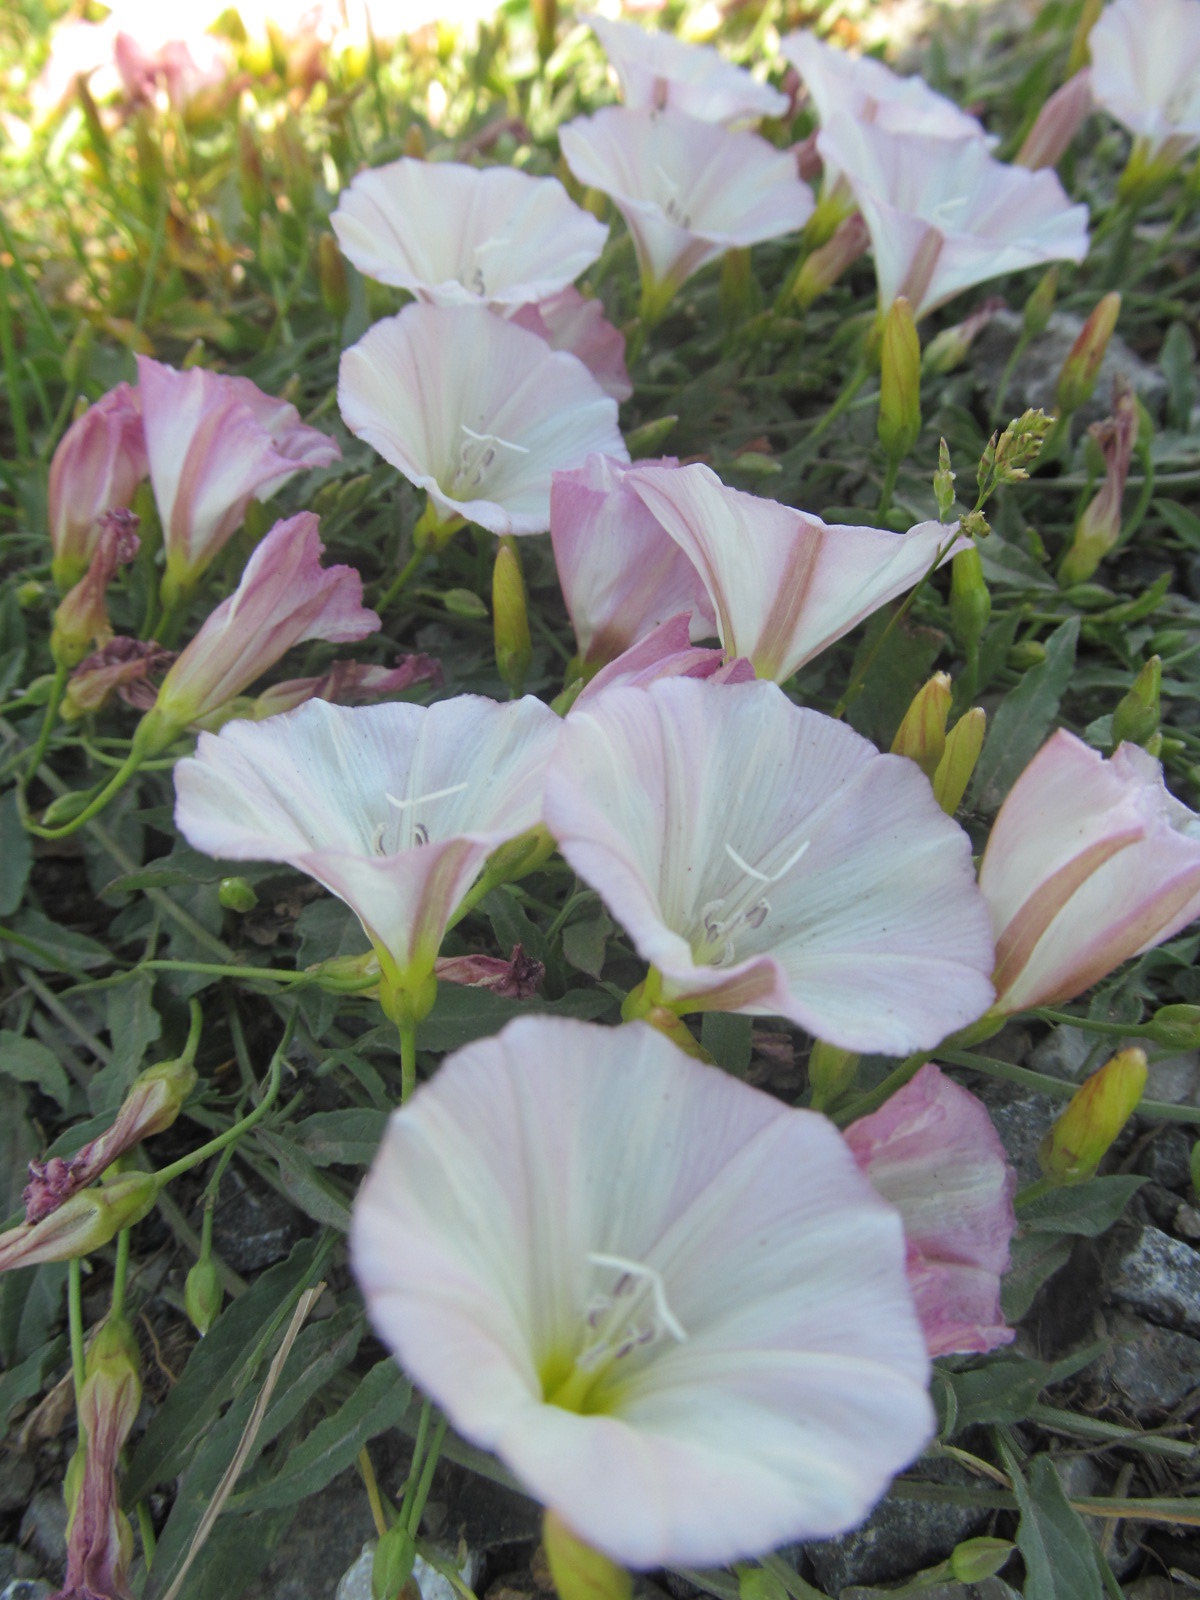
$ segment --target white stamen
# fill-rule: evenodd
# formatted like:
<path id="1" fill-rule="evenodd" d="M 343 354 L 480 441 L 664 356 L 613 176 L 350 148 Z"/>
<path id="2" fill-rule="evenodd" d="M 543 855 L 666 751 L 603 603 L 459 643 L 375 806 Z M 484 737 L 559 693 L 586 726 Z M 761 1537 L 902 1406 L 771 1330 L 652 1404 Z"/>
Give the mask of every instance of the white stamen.
<path id="1" fill-rule="evenodd" d="M 460 423 L 461 431 L 476 442 L 496 445 L 519 454 L 530 454 L 530 447 L 526 447 L 504 439 L 493 434 L 476 432 L 464 423 Z"/>
<path id="2" fill-rule="evenodd" d="M 392 805 L 401 810 L 421 805 L 457 794 L 469 788 L 467 781 L 459 784 L 423 795 L 405 799 L 396 797 L 389 793 L 385 793 L 385 799 Z"/>
<path id="3" fill-rule="evenodd" d="M 745 861 L 730 844 L 726 843 L 724 847 L 728 855 L 738 868 L 749 876 L 762 883 L 767 884 L 778 882 L 802 857 L 810 846 L 812 840 L 804 840 L 783 865 L 774 873 L 766 874 L 755 868 Z"/>
<path id="4" fill-rule="evenodd" d="M 587 1259 L 590 1264 L 606 1267 L 637 1278 L 650 1289 L 656 1314 L 663 1327 L 679 1342 L 686 1342 L 688 1335 L 671 1310 L 667 1301 L 661 1275 L 654 1269 L 645 1264 L 630 1259 L 598 1252 L 589 1252 Z"/>

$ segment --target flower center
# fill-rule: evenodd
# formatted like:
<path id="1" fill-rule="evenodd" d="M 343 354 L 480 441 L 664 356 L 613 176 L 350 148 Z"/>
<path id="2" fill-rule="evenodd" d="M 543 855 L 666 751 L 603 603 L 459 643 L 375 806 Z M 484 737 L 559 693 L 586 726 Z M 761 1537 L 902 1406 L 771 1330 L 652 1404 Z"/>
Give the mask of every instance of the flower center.
<path id="1" fill-rule="evenodd" d="M 464 782 L 422 795 L 404 798 L 385 793 L 384 799 L 399 813 L 395 818 L 387 818 L 378 824 L 372 837 L 372 852 L 376 855 L 392 855 L 403 849 L 423 846 L 429 843 L 430 833 L 427 823 L 417 820 L 415 813 L 417 808 L 460 793 L 469 788 L 469 783 Z"/>
<path id="2" fill-rule="evenodd" d="M 701 935 L 692 939 L 692 954 L 698 965 L 720 967 L 733 964 L 737 960 L 736 941 L 747 929 L 756 930 L 762 927 L 772 910 L 771 902 L 763 890 L 784 877 L 808 850 L 811 840 L 804 840 L 781 866 L 772 873 L 762 871 L 744 860 L 729 843 L 724 846 L 727 855 L 743 875 L 743 881 L 730 894 L 716 897 L 705 904 L 700 911 Z"/>
<path id="3" fill-rule="evenodd" d="M 506 450 L 519 455 L 530 454 L 528 447 L 504 439 L 494 434 L 477 432 L 463 423 L 459 426 L 464 437 L 460 444 L 457 464 L 444 493 L 455 499 L 471 498 L 480 488 L 487 473 L 495 461 L 499 451 Z"/>
<path id="4" fill-rule="evenodd" d="M 670 1308 L 661 1275 L 646 1263 L 594 1251 L 586 1260 L 603 1275 L 604 1287 L 597 1286 L 587 1302 L 578 1348 L 570 1359 L 545 1363 L 542 1376 L 545 1403 L 582 1414 L 592 1414 L 609 1409 L 615 1397 L 612 1389 L 634 1352 L 669 1339 L 684 1343 L 688 1335 Z"/>

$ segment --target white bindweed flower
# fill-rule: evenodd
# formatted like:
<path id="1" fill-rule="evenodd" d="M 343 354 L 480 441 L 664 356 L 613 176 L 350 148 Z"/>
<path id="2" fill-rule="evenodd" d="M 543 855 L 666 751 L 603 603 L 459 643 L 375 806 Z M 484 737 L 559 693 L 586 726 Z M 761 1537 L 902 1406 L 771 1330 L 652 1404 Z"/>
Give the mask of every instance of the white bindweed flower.
<path id="1" fill-rule="evenodd" d="M 907 1285 L 901 1218 L 873 1192 L 834 1126 L 694 1061 L 645 1025 L 609 1029 L 562 1018 L 525 1018 L 455 1054 L 392 1120 L 355 1204 L 351 1256 L 374 1326 L 404 1367 L 465 1437 L 496 1453 L 523 1485 L 591 1545 L 627 1566 L 714 1565 L 763 1553 L 788 1540 L 838 1533 L 856 1524 L 932 1434 L 925 1346 Z"/>
<path id="2" fill-rule="evenodd" d="M 559 130 L 564 159 L 578 180 L 611 196 L 632 234 L 642 279 L 644 312 L 651 317 L 661 312 L 679 286 L 700 268 L 729 251 L 801 229 L 815 207 L 810 189 L 800 180 L 792 152 L 780 151 L 755 134 L 706 123 L 670 108 L 654 112 L 611 106 L 590 117 L 579 117 Z"/>
<path id="3" fill-rule="evenodd" d="M 223 859 L 283 861 L 312 877 L 348 904 L 362 922 L 392 988 L 416 994 L 431 974 L 448 921 L 495 849 L 539 826 L 543 770 L 561 724 L 552 711 L 531 697 L 503 704 L 475 696 L 462 696 L 425 707 L 395 702 L 352 708 L 311 700 L 289 713 L 258 722 L 237 721 L 199 739 L 196 756 L 176 765 L 176 823 L 193 847 Z"/>
<path id="4" fill-rule="evenodd" d="M 878 528 L 825 524 L 821 519 L 776 502 L 729 488 L 704 465 L 636 464 L 622 475 L 624 495 L 636 497 L 680 548 L 698 572 L 716 615 L 719 634 L 727 655 L 752 660 L 757 676 L 781 682 L 885 603 L 912 588 L 931 567 L 964 546 L 956 527 L 926 522 L 902 535 Z"/>
<path id="5" fill-rule="evenodd" d="M 410 291 L 426 301 L 455 306 L 481 304 L 509 310 L 548 298 L 568 286 L 600 256 L 607 234 L 606 226 L 573 202 L 556 178 L 531 176 L 508 167 L 476 168 L 464 164 L 403 159 L 358 174 L 340 198 L 330 222 L 344 254 L 366 276 Z"/>
<path id="6" fill-rule="evenodd" d="M 1034 172 L 994 160 L 980 139 L 953 140 L 861 123 L 839 113 L 816 136 L 822 160 L 843 174 L 869 227 L 875 259 L 880 310 L 885 313 L 897 297 L 905 295 L 918 318 L 971 286 L 1048 261 L 1083 261 L 1088 247 L 1086 205 L 1072 205 L 1056 175 L 1048 170 Z"/>
<path id="7" fill-rule="evenodd" d="M 574 707 L 564 725 L 546 775 L 545 821 L 569 864 L 597 891 L 653 970 L 646 996 L 677 1012 L 715 1010 L 786 1016 L 816 1036 L 847 1049 L 897 1054 L 928 1047 L 979 1017 L 990 1005 L 993 952 L 986 904 L 976 887 L 968 837 L 940 810 L 928 782 L 912 761 L 883 754 L 841 722 L 794 705 L 773 682 L 717 683 L 675 677 L 630 689 L 614 687 Z"/>
<path id="8" fill-rule="evenodd" d="M 1087 38 L 1092 62 L 1091 90 L 1094 100 L 1142 143 L 1144 160 L 1173 165 L 1189 150 L 1200 144 L 1200 0 L 1115 0 L 1101 14 Z"/>
<path id="9" fill-rule="evenodd" d="M 426 489 L 442 517 L 461 515 L 498 534 L 532 534 L 549 528 L 551 474 L 581 465 L 593 451 L 627 461 L 628 454 L 617 425 L 617 405 L 576 356 L 552 350 L 542 338 L 485 309 L 413 304 L 394 317 L 378 322 L 341 359 L 337 400 L 346 424 L 417 486 Z"/>
<path id="10" fill-rule="evenodd" d="M 682 40 L 666 32 L 651 32 L 634 24 L 591 15 L 586 19 L 606 53 L 619 82 L 624 103 L 632 109 L 651 111 L 669 107 L 706 122 L 734 125 L 785 115 L 789 103 L 787 95 L 755 80 L 750 73 L 726 60 L 714 49 Z"/>

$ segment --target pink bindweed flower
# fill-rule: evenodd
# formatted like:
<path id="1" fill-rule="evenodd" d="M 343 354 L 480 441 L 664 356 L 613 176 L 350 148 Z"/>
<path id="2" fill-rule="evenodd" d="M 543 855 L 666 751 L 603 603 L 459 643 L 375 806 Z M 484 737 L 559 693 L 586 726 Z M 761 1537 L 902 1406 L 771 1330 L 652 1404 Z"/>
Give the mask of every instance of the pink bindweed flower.
<path id="1" fill-rule="evenodd" d="M 1052 260 L 1082 261 L 1087 253 L 1087 206 L 1071 204 L 1054 172 L 1033 172 L 996 161 L 980 139 L 952 140 L 860 123 L 840 113 L 821 129 L 817 142 L 823 159 L 842 172 L 871 230 L 881 313 L 903 294 L 918 318 L 975 284 Z"/>
<path id="2" fill-rule="evenodd" d="M 564 159 L 578 180 L 609 195 L 623 215 L 633 240 L 642 280 L 643 314 L 651 319 L 660 314 L 683 281 L 729 250 L 785 235 L 802 227 L 815 208 L 811 192 L 798 176 L 794 159 L 751 132 L 729 130 L 670 109 L 654 112 L 609 106 L 592 116 L 575 119 L 558 130 Z"/>
<path id="3" fill-rule="evenodd" d="M 461 163 L 403 159 L 358 174 L 342 195 L 330 222 L 345 256 L 366 276 L 407 290 L 428 301 L 449 306 L 483 305 L 504 311 L 546 299 L 564 289 L 601 255 L 608 228 L 572 201 L 556 178 L 531 176 L 508 167 L 475 168 Z"/>
<path id="4" fill-rule="evenodd" d="M 1011 1342 L 1015 1332 L 1006 1326 L 1000 1306 L 1000 1279 L 1009 1265 L 1010 1244 L 1016 1223 L 1013 1200 L 1017 1180 L 984 1104 L 929 1063 L 878 1110 L 846 1126 L 843 1134 L 865 1177 L 902 1214 L 908 1251 L 908 1275 L 931 1358 L 954 1353 L 982 1353 Z"/>
<path id="5" fill-rule="evenodd" d="M 696 566 L 626 483 L 631 471 L 642 470 L 599 455 L 591 455 L 582 467 L 553 475 L 550 502 L 550 531 L 556 566 L 582 665 L 593 668 L 615 658 L 671 617 L 686 610 L 693 618 L 697 637 L 711 636 L 716 624 L 712 608 Z M 669 458 L 660 464 L 669 471 L 678 464 Z"/>
<path id="6" fill-rule="evenodd" d="M 149 471 L 162 527 L 166 559 L 165 596 L 187 591 L 241 524 L 250 500 L 267 498 L 301 470 L 329 465 L 341 457 L 335 441 L 302 423 L 294 406 L 263 393 L 249 379 L 220 375 L 198 367 L 181 372 L 144 357 L 137 358 Z"/>
<path id="7" fill-rule="evenodd" d="M 309 640 L 344 642 L 359 640 L 380 627 L 378 615 L 362 606 L 362 580 L 349 566 L 322 567 L 318 517 L 304 511 L 275 525 L 252 553 L 236 590 L 212 612 L 190 644 L 183 650 L 163 680 L 155 705 L 134 736 L 148 749 L 164 747 L 182 727 L 212 715 L 252 683 L 294 645 Z"/>
<path id="8" fill-rule="evenodd" d="M 424 707 L 398 702 L 345 709 L 317 699 L 262 723 L 238 721 L 199 739 L 196 757 L 176 765 L 176 822 L 192 846 L 217 857 L 287 862 L 344 900 L 360 919 L 378 956 L 386 985 L 415 994 L 430 977 L 448 922 L 494 850 L 538 827 L 541 820 L 542 775 L 561 723 L 550 709 L 531 697 L 502 705 L 471 695 Z"/>
<path id="9" fill-rule="evenodd" d="M 119 567 L 133 560 L 139 550 L 138 519 L 132 512 L 123 509 L 105 512 L 100 519 L 99 530 L 85 574 L 63 598 L 56 610 L 50 643 L 51 653 L 57 665 L 69 668 L 77 667 L 93 644 L 103 647 L 113 635 L 107 609 L 107 590 Z"/>
<path id="10" fill-rule="evenodd" d="M 102 708 L 115 692 L 126 703 L 142 711 L 149 710 L 157 697 L 157 690 L 150 681 L 153 676 L 166 670 L 176 658 L 176 653 L 165 649 L 154 641 L 141 641 L 124 636 L 116 636 L 79 664 L 70 675 L 61 710 L 64 720 L 70 721 Z"/>
<path id="11" fill-rule="evenodd" d="M 565 351 L 581 360 L 607 395 L 619 402 L 629 399 L 634 391 L 625 363 L 625 336 L 606 318 L 601 301 L 583 295 L 571 285 L 547 299 L 521 307 L 511 314 L 515 324 L 539 335 L 552 349 Z"/>
<path id="12" fill-rule="evenodd" d="M 751 659 L 758 677 L 782 681 L 889 600 L 909 590 L 932 568 L 963 547 L 955 526 L 924 522 L 903 535 L 866 527 L 832 525 L 780 503 L 729 488 L 708 468 L 699 464 L 677 467 L 638 464 L 625 475 L 625 488 L 636 495 L 697 568 L 716 614 L 718 631 L 727 655 Z"/>
<path id="13" fill-rule="evenodd" d="M 509 959 L 478 954 L 441 958 L 435 963 L 434 972 L 438 981 L 465 986 L 482 988 L 506 998 L 530 999 L 539 993 L 545 976 L 545 964 L 529 956 L 519 943 L 514 945 Z"/>
<path id="14" fill-rule="evenodd" d="M 148 473 L 139 391 L 123 382 L 94 403 L 71 425 L 56 448 L 50 464 L 48 486 L 48 521 L 53 554 L 53 578 L 61 593 L 84 577 L 99 535 L 101 517 L 108 511 L 128 508 L 138 486 Z"/>
<path id="15" fill-rule="evenodd" d="M 1015 159 L 1016 164 L 1033 170 L 1056 166 L 1066 152 L 1094 105 L 1091 68 L 1081 68 L 1047 99 L 1023 142 Z"/>
<path id="16" fill-rule="evenodd" d="M 1090 425 L 1089 432 L 1101 450 L 1105 465 L 1105 482 L 1079 518 L 1071 545 L 1065 553 L 1059 569 L 1060 582 L 1069 585 L 1090 579 L 1100 562 L 1115 546 L 1120 538 L 1122 504 L 1133 451 L 1138 436 L 1139 422 L 1137 400 L 1127 379 L 1118 377 L 1114 383 L 1113 415 L 1102 422 Z"/>
<path id="17" fill-rule="evenodd" d="M 662 624 L 599 670 L 586 684 L 574 701 L 575 705 L 585 703 L 611 687 L 644 687 L 667 676 L 708 679 L 718 683 L 750 682 L 755 676 L 753 665 L 743 658 L 727 659 L 724 650 L 690 645 L 690 616 L 686 613 L 681 613 Z"/>
<path id="18" fill-rule="evenodd" d="M 996 941 L 995 1013 L 1005 1015 L 1074 998 L 1126 960 L 1174 936 L 1200 913 L 1200 818 L 1168 793 L 1159 763 L 1138 747 L 1123 743 L 1109 760 L 1061 728 L 1051 737 L 1017 779 L 993 825 L 980 870 L 980 887 L 990 908 Z"/>
<path id="19" fill-rule="evenodd" d="M 79 1258 L 104 1246 L 120 1231 L 142 1219 L 154 1205 L 159 1189 L 152 1174 L 130 1171 L 109 1177 L 105 1182 L 69 1194 L 36 1221 L 19 1224 L 0 1233 L 0 1272 L 19 1267 Z"/>
<path id="20" fill-rule="evenodd" d="M 393 668 L 347 660 L 337 661 L 321 676 L 286 681 L 270 686 L 245 706 L 241 714 L 258 721 L 291 710 L 308 700 L 318 698 L 338 704 L 357 704 L 391 697 L 423 683 L 439 686 L 445 681 L 440 660 L 422 653 L 410 653 L 399 658 Z"/>
<path id="21" fill-rule="evenodd" d="M 1116 0 L 1104 8 L 1088 36 L 1094 100 L 1136 137 L 1135 149 L 1145 161 L 1167 169 L 1177 165 L 1183 154 L 1200 144 L 1200 4 L 1195 0 Z"/>
<path id="22" fill-rule="evenodd" d="M 774 683 L 715 684 L 675 678 L 637 689 L 608 688 L 567 717 L 546 780 L 545 821 L 567 861 L 599 894 L 653 969 L 646 997 L 674 1011 L 720 1010 L 784 1016 L 821 1038 L 847 1049 L 899 1054 L 932 1046 L 988 1009 L 992 955 L 986 907 L 975 886 L 968 837 L 943 814 L 920 770 L 902 757 L 885 756 L 843 724 L 793 704 Z"/>
<path id="23" fill-rule="evenodd" d="M 648 1026 L 605 1027 L 536 1016 L 459 1050 L 392 1120 L 355 1204 L 351 1233 L 352 1263 L 377 1332 L 463 1436 L 496 1453 L 529 1492 L 559 1514 L 579 1538 L 626 1566 L 715 1565 L 763 1553 L 788 1540 L 838 1533 L 856 1524 L 931 1435 L 927 1356 L 905 1277 L 900 1219 L 870 1188 L 832 1125 L 692 1060 Z"/>
<path id="24" fill-rule="evenodd" d="M 586 19 L 606 52 L 619 83 L 625 105 L 638 111 L 656 111 L 668 107 L 705 122 L 742 126 L 765 117 L 781 117 L 789 108 L 788 96 L 754 79 L 749 72 L 724 59 L 715 49 L 688 42 L 663 31 L 651 32 L 640 26 L 591 14 Z"/>
<path id="25" fill-rule="evenodd" d="M 418 487 L 426 489 L 442 518 L 457 513 L 500 535 L 544 532 L 549 527 L 551 474 L 582 464 L 592 451 L 629 459 L 617 425 L 617 406 L 576 357 L 551 350 L 540 337 L 485 309 L 415 304 L 376 325 L 341 358 L 338 399 L 345 423 Z"/>

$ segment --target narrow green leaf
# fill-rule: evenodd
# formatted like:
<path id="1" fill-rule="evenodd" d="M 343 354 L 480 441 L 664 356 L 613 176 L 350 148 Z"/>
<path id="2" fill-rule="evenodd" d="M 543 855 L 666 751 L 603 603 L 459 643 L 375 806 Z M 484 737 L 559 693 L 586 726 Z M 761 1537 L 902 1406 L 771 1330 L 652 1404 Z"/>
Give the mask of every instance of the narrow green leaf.
<path id="1" fill-rule="evenodd" d="M 12 1081 L 31 1084 L 56 1101 L 62 1110 L 68 1111 L 72 1092 L 72 1085 L 63 1067 L 52 1051 L 39 1041 L 19 1035 L 8 1030 L 0 1030 L 0 1075 Z"/>
<path id="2" fill-rule="evenodd" d="M 1019 1220 L 1022 1228 L 1030 1232 L 1080 1235 L 1086 1237 L 1098 1236 L 1114 1224 L 1124 1211 L 1129 1201 L 1146 1180 L 1138 1175 L 1117 1174 L 1095 1178 L 1082 1185 L 1052 1190 L 1020 1209 Z"/>
<path id="3" fill-rule="evenodd" d="M 1074 616 L 1061 624 L 1046 642 L 1046 659 L 1026 672 L 1019 685 L 1006 697 L 993 717 L 973 781 L 970 804 L 974 810 L 995 811 L 1018 776 L 1047 737 L 1072 674 L 1081 620 Z"/>
<path id="4" fill-rule="evenodd" d="M 1050 1457 L 1041 1454 L 1031 1462 L 1028 1484 L 1012 1452 L 1001 1442 L 1001 1449 L 1021 1514 L 1016 1541 L 1026 1565 L 1025 1600 L 1099 1600 L 1104 1590 L 1093 1544 L 1078 1513 L 1071 1507 Z"/>
<path id="5" fill-rule="evenodd" d="M 0 916 L 8 916 L 20 905 L 33 860 L 30 836 L 22 825 L 15 788 L 0 794 Z"/>

